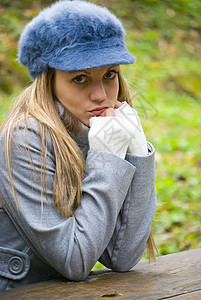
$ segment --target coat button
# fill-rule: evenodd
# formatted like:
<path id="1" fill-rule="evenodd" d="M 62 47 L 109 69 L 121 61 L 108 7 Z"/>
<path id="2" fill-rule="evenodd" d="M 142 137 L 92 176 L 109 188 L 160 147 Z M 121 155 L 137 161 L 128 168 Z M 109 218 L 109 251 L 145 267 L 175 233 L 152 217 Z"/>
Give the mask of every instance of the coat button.
<path id="1" fill-rule="evenodd" d="M 8 263 L 8 268 L 11 273 L 15 274 L 19 274 L 23 269 L 24 265 L 23 260 L 19 257 L 15 256 L 11 258 L 10 259 Z"/>

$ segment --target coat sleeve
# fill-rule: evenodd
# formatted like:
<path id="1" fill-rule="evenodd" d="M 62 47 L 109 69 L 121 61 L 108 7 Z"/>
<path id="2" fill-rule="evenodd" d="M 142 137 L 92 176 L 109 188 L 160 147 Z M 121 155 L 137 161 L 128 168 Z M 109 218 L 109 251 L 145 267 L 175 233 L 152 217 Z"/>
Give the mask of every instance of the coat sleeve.
<path id="1" fill-rule="evenodd" d="M 103 264 L 112 269 L 118 271 L 127 271 L 133 267 L 141 258 L 144 252 L 151 228 L 151 223 L 154 217 L 156 210 L 155 176 L 155 167 L 154 156 L 155 152 L 153 146 L 148 142 L 149 155 L 142 157 L 127 154 L 126 159 L 128 161 L 136 168 L 136 171 L 128 191 L 126 198 L 118 216 L 115 230 L 110 242 L 99 260 Z"/>
<path id="2" fill-rule="evenodd" d="M 44 196 L 40 181 L 41 167 L 41 141 L 39 130 L 34 126 L 25 133 L 24 127 L 21 126 L 18 135 L 14 132 L 12 152 L 12 167 L 13 180 L 19 205 L 19 210 L 17 209 L 10 183 L 5 157 L 3 141 L 3 136 L 1 136 L 0 143 L 1 148 L 0 159 L 1 166 L 0 171 L 0 195 L 3 200 L 6 210 L 19 232 L 37 255 L 61 274 L 68 279 L 73 280 L 82 280 L 86 278 L 93 266 L 99 258 L 111 240 L 119 214 L 135 172 L 135 167 L 130 163 L 111 154 L 93 150 L 88 152 L 86 159 L 86 174 L 83 180 L 81 205 L 76 211 L 74 216 L 69 218 L 64 218 L 54 204 L 52 190 L 55 171 L 55 158 L 52 145 L 51 140 L 47 142 L 46 167 L 45 173 L 47 184 L 47 200 Z M 28 141 L 29 155 L 27 151 L 27 143 Z M 30 158 L 32 162 L 30 165 Z"/>

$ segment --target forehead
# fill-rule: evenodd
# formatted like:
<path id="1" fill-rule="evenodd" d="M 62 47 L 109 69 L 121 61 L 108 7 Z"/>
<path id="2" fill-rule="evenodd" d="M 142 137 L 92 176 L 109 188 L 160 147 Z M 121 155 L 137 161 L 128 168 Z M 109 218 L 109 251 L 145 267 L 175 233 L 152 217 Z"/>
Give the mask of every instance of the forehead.
<path id="1" fill-rule="evenodd" d="M 95 74 L 107 72 L 107 71 L 112 69 L 117 70 L 119 69 L 119 65 L 111 65 L 109 66 L 105 66 L 97 68 L 86 69 L 77 71 L 64 71 L 56 70 L 56 72 L 61 72 L 65 74 L 75 75 L 78 74 L 82 73 L 89 74 Z"/>

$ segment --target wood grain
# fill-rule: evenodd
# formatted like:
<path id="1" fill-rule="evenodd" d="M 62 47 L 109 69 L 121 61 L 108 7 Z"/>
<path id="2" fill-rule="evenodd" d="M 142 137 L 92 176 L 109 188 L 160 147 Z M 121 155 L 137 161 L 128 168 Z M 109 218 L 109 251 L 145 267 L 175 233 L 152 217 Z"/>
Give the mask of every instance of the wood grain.
<path id="1" fill-rule="evenodd" d="M 116 273 L 109 270 L 103 270 L 92 272 L 85 281 L 79 282 L 69 282 L 65 280 L 53 280 L 18 288 L 8 291 L 0 293 L 0 300 L 9 299 L 33 299 L 37 300 L 44 299 L 107 299 L 111 298 L 118 299 L 142 299 L 151 300 L 174 298 L 178 300 L 191 299 L 201 299 L 201 249 L 196 249 L 168 255 L 157 258 L 156 262 L 149 264 L 148 261 L 142 261 L 129 272 L 121 273 Z"/>

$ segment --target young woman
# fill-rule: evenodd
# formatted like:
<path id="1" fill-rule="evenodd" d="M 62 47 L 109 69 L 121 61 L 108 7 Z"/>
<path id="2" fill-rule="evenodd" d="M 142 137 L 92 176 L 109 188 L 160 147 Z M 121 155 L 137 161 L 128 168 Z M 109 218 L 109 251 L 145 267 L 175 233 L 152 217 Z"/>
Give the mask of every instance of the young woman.
<path id="1" fill-rule="evenodd" d="M 62 276 L 70 280 L 84 280 L 94 265 L 98 261 L 115 271 L 127 271 L 135 265 L 143 255 L 147 242 L 151 240 L 151 224 L 156 210 L 154 154 L 154 147 L 147 142 L 138 116 L 132 105 L 128 87 L 120 69 L 120 65 L 134 63 L 134 58 L 125 47 L 124 38 L 124 30 L 119 20 L 105 8 L 83 1 L 60 1 L 45 9 L 26 26 L 21 36 L 19 46 L 19 61 L 27 67 L 34 81 L 19 97 L 10 113 L 1 126 L 0 143 L 0 196 L 1 200 L 0 273 L 0 290 L 7 290 L 15 287 Z"/>

